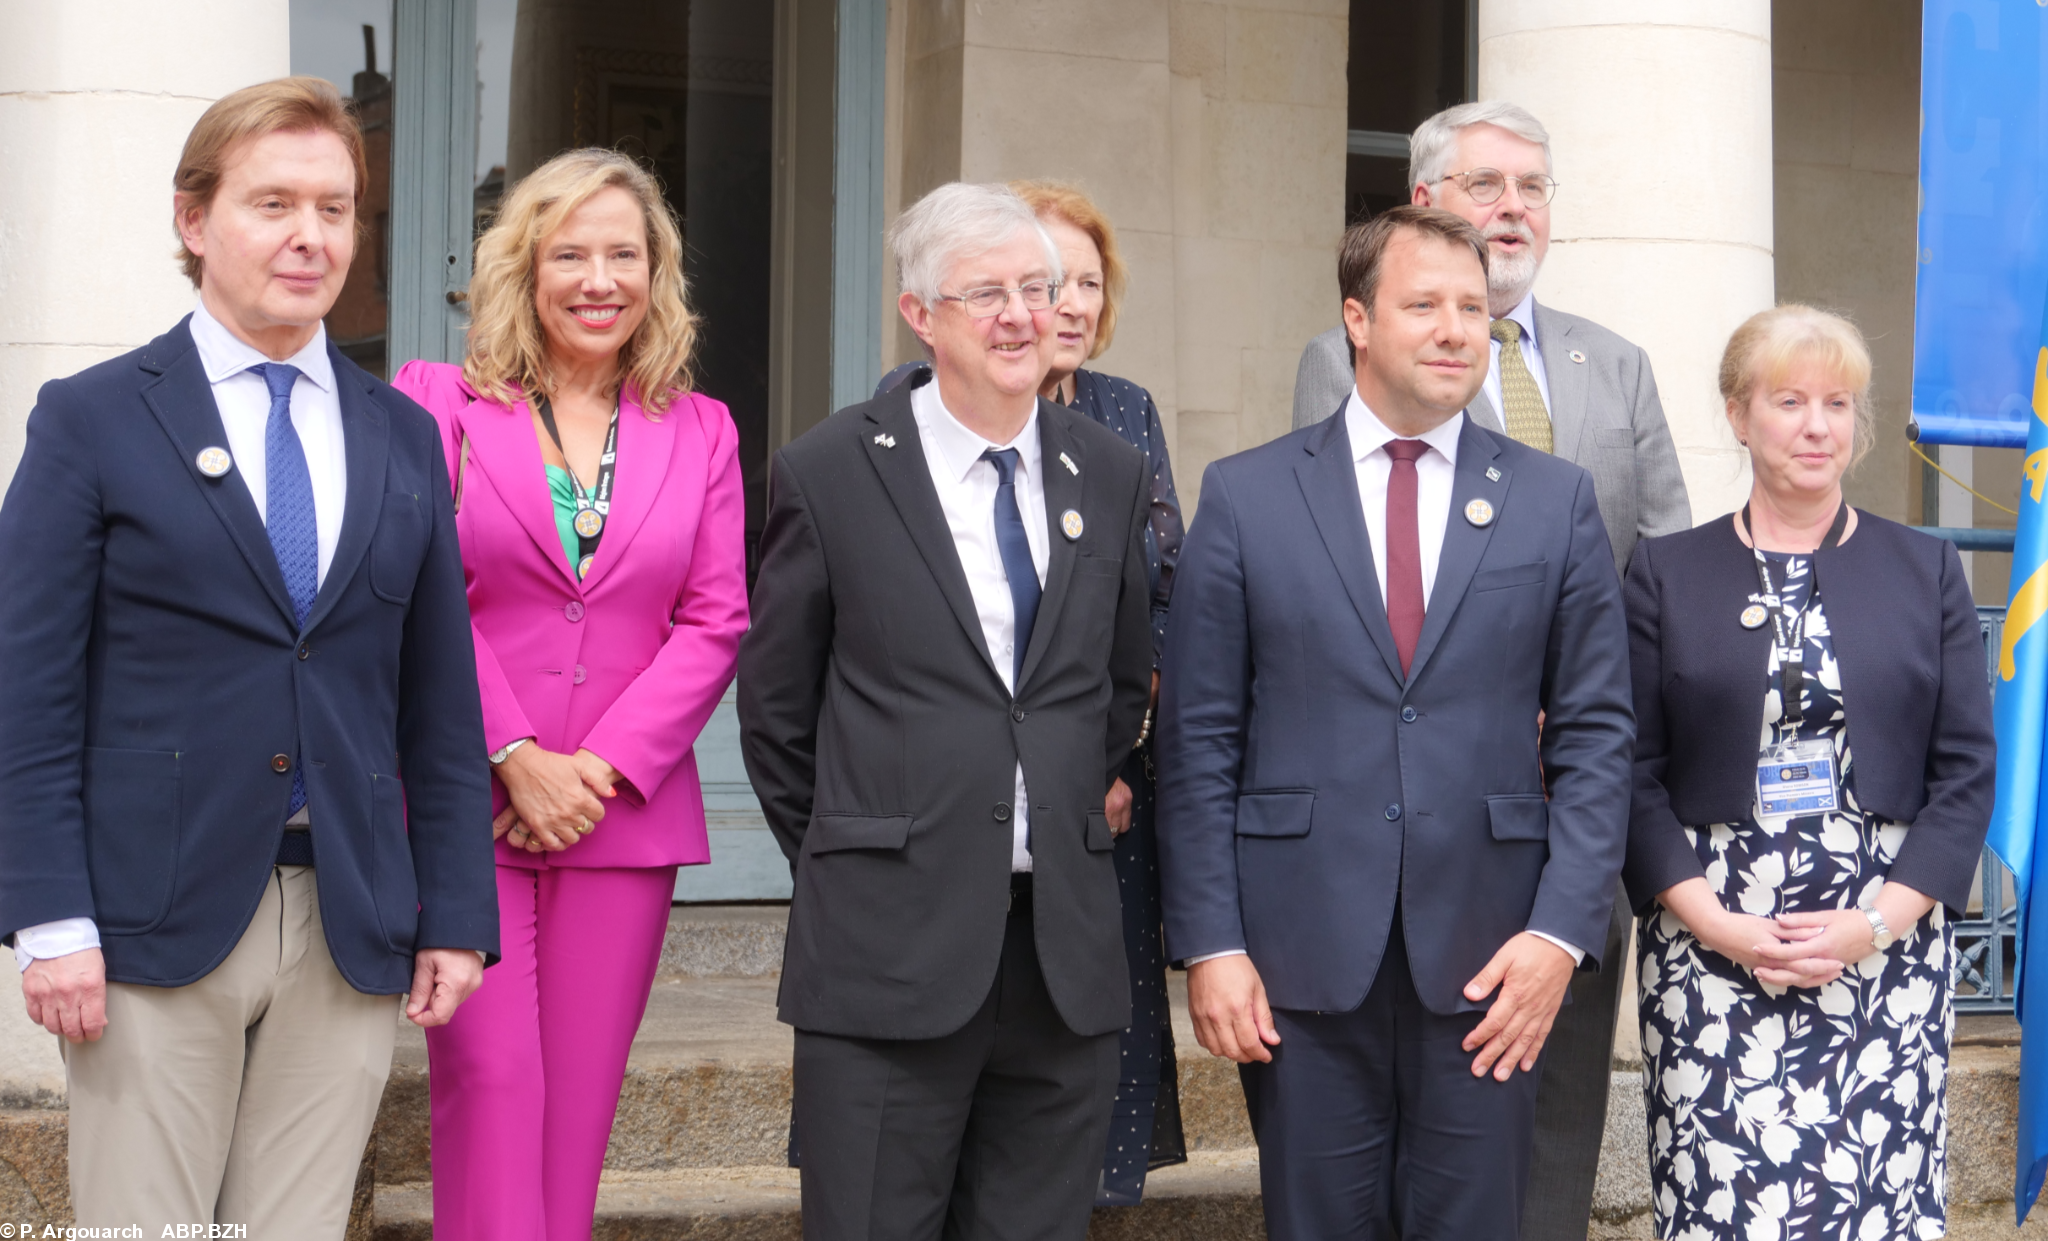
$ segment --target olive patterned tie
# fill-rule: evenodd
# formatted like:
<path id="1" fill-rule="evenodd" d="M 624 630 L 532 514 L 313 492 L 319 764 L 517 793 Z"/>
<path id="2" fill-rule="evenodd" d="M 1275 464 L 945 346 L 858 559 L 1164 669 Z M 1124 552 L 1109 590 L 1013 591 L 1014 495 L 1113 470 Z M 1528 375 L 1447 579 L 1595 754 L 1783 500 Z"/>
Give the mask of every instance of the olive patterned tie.
<path id="1" fill-rule="evenodd" d="M 1553 428 L 1542 394 L 1522 354 L 1519 343 L 1522 332 L 1521 325 L 1509 317 L 1492 321 L 1490 335 L 1500 343 L 1500 377 L 1503 423 L 1508 436 L 1545 453 L 1554 451 Z"/>

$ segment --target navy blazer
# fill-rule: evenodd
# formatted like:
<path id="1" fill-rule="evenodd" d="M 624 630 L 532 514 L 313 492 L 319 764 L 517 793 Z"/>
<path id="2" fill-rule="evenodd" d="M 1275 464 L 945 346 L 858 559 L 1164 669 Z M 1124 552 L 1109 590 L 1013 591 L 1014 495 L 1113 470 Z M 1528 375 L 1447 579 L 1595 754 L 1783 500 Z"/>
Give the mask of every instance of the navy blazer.
<path id="1" fill-rule="evenodd" d="M 1339 416 L 1210 466 L 1178 570 L 1162 677 L 1157 763 L 1162 886 L 1169 953 L 1175 959 L 1246 948 L 1276 1007 L 1340 1011 L 1356 1009 L 1373 983 L 1398 906 L 1415 986 L 1425 1006 L 1442 1014 L 1480 1009 L 1461 990 L 1508 939 L 1528 929 L 1583 947 L 1595 968 L 1606 937 L 1626 833 L 1632 731 L 1624 616 L 1611 550 L 1586 470 L 1466 422 L 1462 433 L 1443 548 L 1410 675 L 1404 680 L 1374 569 L 1345 419 Z M 1491 504 L 1493 519 L 1476 526 L 1464 515 L 1474 499 Z"/>
<path id="2" fill-rule="evenodd" d="M 1855 794 L 1863 810 L 1910 826 L 1888 876 L 1962 912 L 1977 871 L 1994 798 L 1995 750 L 1985 653 L 1971 591 L 1954 545 L 1859 510 L 1857 527 L 1847 540 L 1814 556 L 1815 587 L 1824 603 L 1839 670 L 1846 726 L 1855 752 Z M 1743 630 L 1738 617 L 1759 588 L 1753 553 L 1725 516 L 1692 530 L 1640 542 L 1627 575 L 1626 595 L 1638 730 L 1633 803 L 1624 882 L 1637 912 L 1650 910 L 1658 893 L 1706 872 L 1681 827 L 1740 821 L 1753 807 L 1772 629 Z"/>
<path id="3" fill-rule="evenodd" d="M 186 322 L 139 350 L 44 386 L 28 422 L 25 451 L 0 509 L 0 767 L 0 933 L 78 915 L 97 920 L 110 980 L 173 987 L 203 978 L 231 952 L 255 913 L 278 851 L 290 794 L 290 756 L 304 765 L 326 945 L 346 981 L 365 994 L 407 991 L 417 948 L 498 950 L 490 792 L 468 615 L 446 469 L 434 421 L 422 410 L 330 349 L 342 412 L 348 485 L 338 547 L 302 633 L 255 502 L 237 470 L 209 479 L 194 458 L 228 439 Z"/>

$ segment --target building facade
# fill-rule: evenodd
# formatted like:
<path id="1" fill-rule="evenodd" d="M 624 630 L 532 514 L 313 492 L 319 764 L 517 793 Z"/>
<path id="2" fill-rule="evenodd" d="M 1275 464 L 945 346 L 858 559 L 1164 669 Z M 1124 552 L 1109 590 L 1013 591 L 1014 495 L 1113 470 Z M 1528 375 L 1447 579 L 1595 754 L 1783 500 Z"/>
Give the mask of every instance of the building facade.
<path id="1" fill-rule="evenodd" d="M 1300 348 L 1339 317 L 1333 249 L 1347 220 L 1404 198 L 1405 132 L 1424 116 L 1467 97 L 1516 99 L 1552 130 L 1560 190 L 1540 299 L 1604 323 L 1649 350 L 1699 521 L 1739 506 L 1748 480 L 1713 384 L 1721 345 L 1744 316 L 1784 298 L 1848 311 L 1873 339 L 1880 440 L 1849 486 L 1857 505 L 1919 524 L 1998 525 L 2010 519 L 1911 457 L 1904 433 L 1910 395 L 1921 15 L 1913 0 L 1023 0 L 68 0 L 0 10 L 0 469 L 12 470 L 37 385 L 145 342 L 190 308 L 193 294 L 171 257 L 170 176 L 184 133 L 209 102 L 237 86 L 291 72 L 320 73 L 359 101 L 375 156 L 364 246 L 331 332 L 368 368 L 459 355 L 471 241 L 506 184 L 565 146 L 594 143 L 630 149 L 657 170 L 685 227 L 694 301 L 705 317 L 700 385 L 734 410 L 757 536 L 769 455 L 917 351 L 899 317 L 880 230 L 898 208 L 947 179 L 1065 178 L 1089 189 L 1117 225 L 1133 281 L 1114 347 L 1098 365 L 1147 386 L 1158 400 L 1187 507 L 1207 463 L 1285 432 Z M 684 881 L 683 894 L 703 898 L 786 894 L 787 874 L 753 815 L 728 717 L 702 743 L 720 861 Z M 1994 498 L 2018 488 L 2018 452 L 1946 448 L 1943 466 Z M 2004 602 L 2007 556 L 1975 554 L 1979 601 Z"/>

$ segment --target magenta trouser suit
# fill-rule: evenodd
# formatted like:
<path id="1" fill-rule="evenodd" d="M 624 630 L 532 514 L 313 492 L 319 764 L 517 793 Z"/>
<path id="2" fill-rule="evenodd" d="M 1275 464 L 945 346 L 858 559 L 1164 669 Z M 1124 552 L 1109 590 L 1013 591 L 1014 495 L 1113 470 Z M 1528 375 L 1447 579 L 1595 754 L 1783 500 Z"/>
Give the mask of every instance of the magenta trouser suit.
<path id="1" fill-rule="evenodd" d="M 527 405 L 480 400 L 451 365 L 413 362 L 401 369 L 393 385 L 432 412 L 440 426 L 455 497 L 489 750 L 525 736 L 558 753 L 589 748 L 626 777 L 597 831 L 564 852 L 535 855 L 499 842 L 496 853 L 503 957 L 449 1024 L 429 1031 L 435 1235 L 439 1241 L 585 1241 L 590 1237 L 598 1183 L 631 1043 L 646 1008 L 679 866 L 708 861 L 705 819 L 693 745 L 733 677 L 738 643 L 746 625 L 743 498 L 735 428 L 724 405 L 697 395 L 679 396 L 659 418 L 622 399 L 613 505 L 590 574 L 579 583 L 564 555 L 535 428 Z M 494 781 L 497 810 L 508 802 Z"/>

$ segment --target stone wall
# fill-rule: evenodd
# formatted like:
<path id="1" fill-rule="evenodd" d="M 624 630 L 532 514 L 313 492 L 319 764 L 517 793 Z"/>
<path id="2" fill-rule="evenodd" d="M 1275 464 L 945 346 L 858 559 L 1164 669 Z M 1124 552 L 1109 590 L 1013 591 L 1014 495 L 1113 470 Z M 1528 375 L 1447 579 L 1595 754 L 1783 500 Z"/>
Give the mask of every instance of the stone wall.
<path id="1" fill-rule="evenodd" d="M 1080 183 L 1111 217 L 1132 272 L 1132 286 L 1112 349 L 1093 365 L 1147 386 L 1161 406 L 1185 505 L 1192 511 L 1202 469 L 1211 461 L 1287 431 L 1295 365 L 1305 341 L 1338 320 L 1333 251 L 1342 228 L 1348 4 L 1343 0 L 1117 0 L 1020 0 L 1000 5 L 969 5 L 956 0 L 902 0 L 891 8 L 888 213 L 944 181 L 1050 177 Z M 886 366 L 918 355 L 916 340 L 901 325 L 884 340 Z M 884 313 L 895 315 L 892 273 Z"/>
<path id="2" fill-rule="evenodd" d="M 185 135 L 204 109 L 225 92 L 289 72 L 289 0 L 64 0 L 0 5 L 0 210 L 0 478 L 11 474 L 20 454 L 24 426 L 39 385 L 146 343 L 191 309 L 195 293 L 172 258 L 171 179 Z"/>

